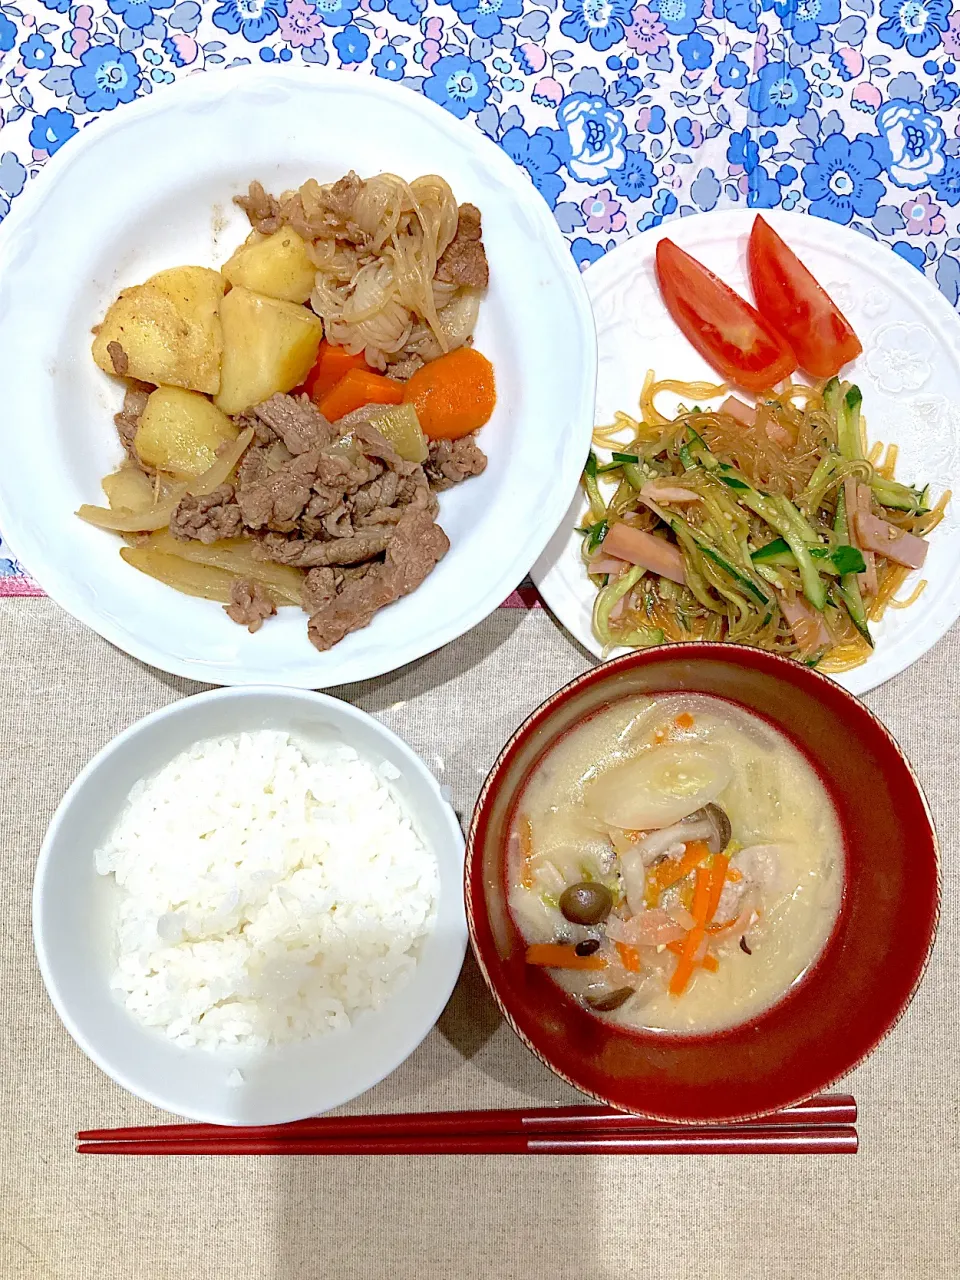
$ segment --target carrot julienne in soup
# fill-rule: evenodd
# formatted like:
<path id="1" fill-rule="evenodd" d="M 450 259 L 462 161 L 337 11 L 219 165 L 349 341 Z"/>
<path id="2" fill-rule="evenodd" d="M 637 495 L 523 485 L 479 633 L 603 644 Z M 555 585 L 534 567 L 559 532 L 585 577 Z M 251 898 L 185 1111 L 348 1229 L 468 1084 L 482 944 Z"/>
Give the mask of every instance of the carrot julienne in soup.
<path id="1" fill-rule="evenodd" d="M 709 1033 L 749 1021 L 783 998 L 817 960 L 838 919 L 843 887 L 843 847 L 839 824 L 829 794 L 805 756 L 767 722 L 721 697 L 674 693 L 628 699 L 603 709 L 567 734 L 538 764 L 519 799 L 506 869 L 511 913 L 527 945 L 527 963 L 545 969 L 584 1006 L 628 1028 L 694 1034 Z"/>

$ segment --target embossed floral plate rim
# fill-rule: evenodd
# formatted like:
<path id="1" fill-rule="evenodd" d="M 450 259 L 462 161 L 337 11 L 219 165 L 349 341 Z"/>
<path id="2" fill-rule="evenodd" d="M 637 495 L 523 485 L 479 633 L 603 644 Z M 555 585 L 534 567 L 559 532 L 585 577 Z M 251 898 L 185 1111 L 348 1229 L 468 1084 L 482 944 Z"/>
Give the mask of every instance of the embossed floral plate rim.
<path id="1" fill-rule="evenodd" d="M 596 362 L 594 325 L 584 285 L 549 209 L 522 171 L 491 141 L 418 93 L 378 78 L 338 70 L 253 67 L 214 71 L 188 78 L 93 124 L 56 156 L 0 230 L 0 385 L 4 386 L 4 466 L 0 471 L 0 530 L 36 580 L 62 607 L 127 653 L 176 675 L 223 685 L 261 683 L 320 688 L 381 676 L 437 649 L 474 627 L 520 583 L 564 513 L 576 486 L 592 423 Z M 441 520 L 453 547 L 422 586 L 326 653 L 317 653 L 307 639 L 305 614 L 287 608 L 252 637 L 213 603 L 182 596 L 123 564 L 117 538 L 79 522 L 72 513 L 83 502 L 98 501 L 100 479 L 123 457 L 111 419 L 122 398 L 119 386 L 92 366 L 88 334 L 119 290 L 164 267 L 189 262 L 219 265 L 249 229 L 230 199 L 256 177 L 278 190 L 312 177 L 332 181 L 350 168 L 360 171 L 441 172 L 460 199 L 480 205 L 492 275 L 475 336 L 497 371 L 499 404 L 482 437 L 490 463 L 485 474 L 441 496 Z M 579 359 L 558 365 L 556 353 L 569 341 Z"/>
<path id="2" fill-rule="evenodd" d="M 790 244 L 847 313 L 863 343 L 865 352 L 843 373 L 862 387 L 868 438 L 899 446 L 898 479 L 931 482 L 934 498 L 948 487 L 957 495 L 942 524 L 933 532 L 925 568 L 910 578 L 900 596 L 904 599 L 922 577 L 929 585 L 910 609 L 889 610 L 873 628 L 876 651 L 864 665 L 833 677 L 853 694 L 864 694 L 901 672 L 929 651 L 960 616 L 960 524 L 955 508 L 960 499 L 960 319 L 940 292 L 907 262 L 865 235 L 806 214 L 763 209 L 762 214 Z M 584 276 L 597 324 L 598 354 L 597 422 L 611 422 L 617 408 L 634 414 L 646 368 L 655 368 L 658 377 L 720 380 L 680 333 L 666 311 L 657 291 L 653 268 L 656 245 L 665 235 L 696 256 L 749 299 L 745 246 L 756 213 L 752 210 L 724 210 L 684 218 L 644 232 L 604 256 Z M 581 645 L 598 658 L 603 654 L 590 626 L 594 592 L 582 565 L 579 536 L 574 532 L 586 504 L 579 493 L 531 574 L 549 609 Z"/>

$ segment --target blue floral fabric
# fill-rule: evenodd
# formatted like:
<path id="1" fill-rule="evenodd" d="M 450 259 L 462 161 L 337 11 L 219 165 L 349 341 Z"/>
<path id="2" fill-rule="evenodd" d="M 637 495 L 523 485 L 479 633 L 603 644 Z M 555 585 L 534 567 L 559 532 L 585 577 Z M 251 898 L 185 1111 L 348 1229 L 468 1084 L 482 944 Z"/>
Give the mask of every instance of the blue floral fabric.
<path id="1" fill-rule="evenodd" d="M 92 0 L 0 0 L 0 221 L 41 168 L 99 114 L 117 110 L 181 77 L 213 66 L 284 63 L 340 66 L 407 85 L 493 139 L 527 174 L 552 211 L 582 269 L 633 233 L 697 212 L 736 205 L 804 210 L 885 243 L 935 283 L 955 307 L 960 299 L 960 15 L 949 0 L 587 0 Z M 18 571 L 0 547 L 0 578 Z"/>

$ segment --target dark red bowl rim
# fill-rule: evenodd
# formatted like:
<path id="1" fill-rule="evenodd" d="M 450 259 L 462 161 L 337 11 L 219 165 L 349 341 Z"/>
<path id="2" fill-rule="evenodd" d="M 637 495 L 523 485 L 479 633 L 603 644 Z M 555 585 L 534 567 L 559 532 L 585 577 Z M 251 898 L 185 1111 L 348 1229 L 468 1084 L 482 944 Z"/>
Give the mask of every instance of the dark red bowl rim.
<path id="1" fill-rule="evenodd" d="M 910 760 L 890 731 L 869 707 L 831 678 L 790 658 L 738 644 L 699 641 L 662 644 L 609 659 L 570 680 L 541 703 L 511 734 L 484 780 L 472 814 L 467 840 L 464 870 L 464 895 L 471 950 L 501 1015 L 524 1045 L 553 1073 L 584 1095 L 607 1107 L 676 1124 L 697 1126 L 730 1124 L 732 1119 L 686 1118 L 672 1113 L 629 1108 L 583 1085 L 556 1064 L 534 1044 L 518 1024 L 498 990 L 485 961 L 477 936 L 477 907 L 485 911 L 482 886 L 474 883 L 474 863 L 486 830 L 488 806 L 502 774 L 524 741 L 549 721 L 556 708 L 586 686 L 606 680 L 621 671 L 658 662 L 660 658 L 674 660 L 714 660 L 736 663 L 739 658 L 752 663 L 769 661 L 774 675 L 778 667 L 796 678 L 809 680 L 812 686 L 828 686 L 832 696 L 846 700 L 873 723 L 875 729 L 898 756 L 915 789 L 927 822 L 935 862 L 936 890 L 929 931 L 914 983 L 889 1021 L 845 1067 L 828 1075 L 816 1086 L 773 1107 L 744 1113 L 735 1118 L 742 1121 L 757 1120 L 783 1107 L 795 1105 L 817 1096 L 858 1068 L 899 1025 L 924 979 L 938 934 L 942 902 L 942 866 L 939 840 L 929 803 Z"/>

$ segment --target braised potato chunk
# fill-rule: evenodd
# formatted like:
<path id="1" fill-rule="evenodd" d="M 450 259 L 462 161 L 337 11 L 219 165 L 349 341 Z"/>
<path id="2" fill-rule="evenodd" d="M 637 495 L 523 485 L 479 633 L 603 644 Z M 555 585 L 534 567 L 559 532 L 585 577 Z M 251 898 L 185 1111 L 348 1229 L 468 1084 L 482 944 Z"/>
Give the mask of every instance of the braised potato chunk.
<path id="1" fill-rule="evenodd" d="M 109 309 L 94 340 L 92 351 L 97 365 L 107 373 L 127 376 L 158 385 L 168 385 L 213 394 L 220 388 L 220 364 L 223 343 L 219 307 L 226 283 L 218 271 L 202 267 L 186 266 L 159 272 L 141 285 L 125 289 Z"/>
<path id="2" fill-rule="evenodd" d="M 180 478 L 199 476 L 214 464 L 220 446 L 237 438 L 238 430 L 231 420 L 205 397 L 194 392 L 172 387 L 159 387 L 150 395 L 134 439 L 134 447 L 140 460 L 148 466 L 169 472 Z"/>
<path id="3" fill-rule="evenodd" d="M 267 399 L 274 393 L 290 391 L 302 382 L 314 364 L 323 334 L 322 321 L 305 307 L 259 294 L 237 285 L 222 299 L 221 310 L 224 343 L 221 386 L 215 402 L 226 414 L 237 414 Z"/>
<path id="4" fill-rule="evenodd" d="M 304 304 L 309 297 L 316 277 L 316 268 L 310 258 L 304 241 L 291 227 L 285 227 L 266 238 L 253 231 L 246 243 L 240 246 L 222 268 L 222 274 L 233 286 L 240 285 L 268 297 Z"/>

